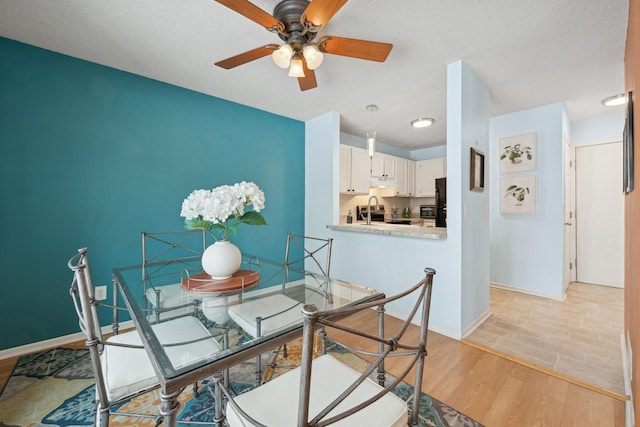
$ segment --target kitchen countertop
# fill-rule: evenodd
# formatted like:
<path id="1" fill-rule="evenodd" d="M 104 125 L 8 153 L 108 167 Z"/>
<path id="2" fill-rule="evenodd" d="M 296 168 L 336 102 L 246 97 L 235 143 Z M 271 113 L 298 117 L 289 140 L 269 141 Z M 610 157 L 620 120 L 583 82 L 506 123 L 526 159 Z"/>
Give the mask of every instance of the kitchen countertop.
<path id="1" fill-rule="evenodd" d="M 390 224 L 379 222 L 374 222 L 369 226 L 364 221 L 350 224 L 343 223 L 338 225 L 326 225 L 329 229 L 355 232 L 409 237 L 427 239 L 444 239 L 447 237 L 446 228 L 415 225 L 406 225 Z"/>

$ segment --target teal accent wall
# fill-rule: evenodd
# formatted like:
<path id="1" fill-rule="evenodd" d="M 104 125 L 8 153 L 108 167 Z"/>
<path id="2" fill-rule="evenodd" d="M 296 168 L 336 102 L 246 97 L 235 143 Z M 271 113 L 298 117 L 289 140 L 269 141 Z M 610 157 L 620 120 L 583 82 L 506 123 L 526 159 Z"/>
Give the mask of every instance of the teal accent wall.
<path id="1" fill-rule="evenodd" d="M 111 268 L 140 263 L 140 231 L 182 230 L 184 221 L 179 215 L 182 201 L 192 190 L 252 180 L 266 193 L 265 226 L 244 226 L 233 241 L 245 252 L 279 260 L 283 258 L 287 231 L 304 233 L 304 123 L 103 66 L 0 38 L 0 237 L 0 326 L 0 350 L 78 332 L 79 328 L 68 291 L 73 276 L 66 263 L 79 247 L 88 247 L 95 285 L 111 284 Z M 102 323 L 110 321 L 105 311 Z"/>

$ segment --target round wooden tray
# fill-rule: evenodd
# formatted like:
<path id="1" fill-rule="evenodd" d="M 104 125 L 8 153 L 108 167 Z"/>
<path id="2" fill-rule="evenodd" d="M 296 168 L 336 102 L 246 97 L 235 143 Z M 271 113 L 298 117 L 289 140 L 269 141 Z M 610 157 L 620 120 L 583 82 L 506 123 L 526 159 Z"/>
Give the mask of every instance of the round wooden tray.
<path id="1" fill-rule="evenodd" d="M 183 278 L 182 281 L 182 289 L 189 292 L 218 293 L 231 292 L 238 291 L 252 287 L 259 283 L 260 279 L 260 275 L 258 271 L 240 269 L 233 276 L 227 279 L 215 280 L 208 273 L 203 273 Z"/>

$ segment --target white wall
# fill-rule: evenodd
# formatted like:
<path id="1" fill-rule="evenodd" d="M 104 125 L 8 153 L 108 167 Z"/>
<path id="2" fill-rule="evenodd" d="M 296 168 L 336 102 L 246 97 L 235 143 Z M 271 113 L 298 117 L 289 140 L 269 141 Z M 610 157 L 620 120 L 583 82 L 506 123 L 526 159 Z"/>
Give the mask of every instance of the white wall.
<path id="1" fill-rule="evenodd" d="M 330 230 L 325 226 L 338 223 L 339 195 L 338 197 L 340 127 L 337 113 L 330 113 L 308 121 L 306 125 L 305 158 L 305 233 L 320 237 L 334 237 L 331 263 L 332 276 L 383 291 L 388 295 L 396 294 L 423 279 L 425 266 L 436 269 L 430 319 L 430 329 L 454 338 L 460 338 L 460 262 L 459 251 L 452 253 L 450 239 L 434 240 Z M 404 302 L 391 305 L 389 313 L 401 316 L 409 314 L 411 302 Z"/>
<path id="2" fill-rule="evenodd" d="M 399 157 L 404 158 L 410 158 L 410 151 L 405 149 L 390 145 L 377 141 L 376 142 L 376 151 L 382 153 Z M 341 144 L 349 145 L 358 148 L 367 149 L 367 145 L 365 137 L 363 136 L 354 135 L 343 132 L 340 133 Z"/>
<path id="3" fill-rule="evenodd" d="M 424 160 L 438 158 L 443 158 L 447 156 L 447 148 L 446 144 L 439 146 L 416 150 L 412 150 L 410 153 L 410 159 L 415 160 Z"/>
<path id="4" fill-rule="evenodd" d="M 489 92 L 485 86 L 465 64 L 458 62 L 448 67 L 447 138 L 449 142 L 446 149 L 448 185 L 448 235 L 446 239 L 437 240 L 362 233 L 327 229 L 326 224 L 337 224 L 339 219 L 339 145 L 341 136 L 348 144 L 354 137 L 340 133 L 337 113 L 330 113 L 306 122 L 306 159 L 305 182 L 306 195 L 305 232 L 321 237 L 333 237 L 332 276 L 380 290 L 389 295 L 397 294 L 424 278 L 424 267 L 436 268 L 430 319 L 430 329 L 457 339 L 461 338 L 463 330 L 488 310 L 489 254 L 488 221 L 482 214 L 489 192 L 488 180 L 484 194 L 469 192 L 470 147 L 474 146 L 483 151 L 488 151 L 488 114 Z M 403 315 L 409 313 L 411 302 L 402 302 L 390 306 L 389 314 Z M 463 218 L 462 209 L 465 204 L 470 207 L 471 217 Z"/>
<path id="5" fill-rule="evenodd" d="M 566 116 L 563 105 L 558 103 L 491 118 L 490 122 L 489 181 L 491 188 L 497 189 L 490 194 L 490 242 L 490 274 L 491 282 L 505 286 L 552 298 L 561 299 L 563 295 L 563 135 L 566 130 Z M 538 198 L 537 213 L 524 215 L 500 215 L 500 178 L 498 160 L 500 138 L 534 132 L 537 134 L 537 145 L 538 161 L 536 174 Z M 526 171 L 523 175 L 533 174 Z"/>
<path id="6" fill-rule="evenodd" d="M 332 276 L 383 291 L 389 296 L 406 289 L 424 278 L 424 267 L 431 267 L 436 269 L 430 319 L 430 329 L 457 339 L 461 338 L 460 289 L 460 255 L 459 244 L 450 239 L 434 240 L 341 231 L 327 229 L 325 225 L 338 223 L 339 207 L 338 185 L 339 177 L 339 121 L 337 113 L 330 113 L 306 122 L 305 156 L 306 160 L 305 181 L 305 233 L 320 237 L 333 237 Z M 392 304 L 389 314 L 404 315 L 410 311 L 411 302 Z M 330 178 L 327 173 L 334 174 Z M 454 252 L 453 247 L 459 248 Z"/>
<path id="7" fill-rule="evenodd" d="M 322 237 L 327 234 L 326 225 L 339 222 L 339 170 L 340 114 L 333 112 L 329 112 L 305 123 L 305 235 Z"/>
<path id="8" fill-rule="evenodd" d="M 451 230 L 450 239 L 455 240 L 456 247 L 459 251 L 461 294 L 461 324 L 463 331 L 489 311 L 489 230 L 488 203 L 491 185 L 485 185 L 485 190 L 480 193 L 470 191 L 470 170 L 471 158 L 470 151 L 472 147 L 485 154 L 485 161 L 489 161 L 488 155 L 489 123 L 489 90 L 485 85 L 465 63 L 459 61 L 448 66 L 447 75 L 447 204 L 448 211 L 447 218 L 448 230 Z"/>
<path id="9" fill-rule="evenodd" d="M 614 114 L 611 115 L 584 120 L 571 123 L 571 142 L 574 144 L 601 142 L 620 141 L 622 140 L 624 125 L 624 114 Z"/>

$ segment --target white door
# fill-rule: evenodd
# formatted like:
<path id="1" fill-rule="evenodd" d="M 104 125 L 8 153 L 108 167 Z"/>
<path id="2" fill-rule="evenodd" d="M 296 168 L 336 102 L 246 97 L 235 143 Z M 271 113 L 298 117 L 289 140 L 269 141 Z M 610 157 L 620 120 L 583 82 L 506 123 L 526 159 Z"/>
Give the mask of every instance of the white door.
<path id="1" fill-rule="evenodd" d="M 575 150 L 565 135 L 564 144 L 564 154 L 565 158 L 564 173 L 564 181 L 565 185 L 564 192 L 564 289 L 566 290 L 570 282 L 576 281 L 576 235 L 575 212 Z"/>
<path id="2" fill-rule="evenodd" d="M 577 273 L 577 280 L 581 282 L 618 287 L 623 287 L 624 263 L 623 247 L 624 243 L 624 200 L 622 188 L 622 142 L 576 147 L 576 193 Z"/>

